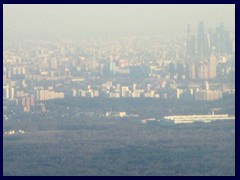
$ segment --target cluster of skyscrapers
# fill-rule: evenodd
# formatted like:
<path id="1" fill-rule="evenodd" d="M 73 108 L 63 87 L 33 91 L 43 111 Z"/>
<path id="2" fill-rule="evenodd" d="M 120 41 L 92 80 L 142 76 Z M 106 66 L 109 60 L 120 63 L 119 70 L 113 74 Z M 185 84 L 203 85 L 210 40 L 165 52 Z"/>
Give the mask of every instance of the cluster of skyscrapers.
<path id="1" fill-rule="evenodd" d="M 198 28 L 197 35 L 194 35 L 191 31 L 190 25 L 187 26 L 187 43 L 186 47 L 187 56 L 191 58 L 197 58 L 195 57 L 202 59 L 208 57 L 212 54 L 217 54 L 215 55 L 224 54 L 230 54 L 235 52 L 235 40 L 231 39 L 229 31 L 225 29 L 224 23 L 222 21 L 219 25 L 215 30 L 211 29 L 209 29 L 206 33 L 205 31 L 203 22 L 199 22 Z"/>

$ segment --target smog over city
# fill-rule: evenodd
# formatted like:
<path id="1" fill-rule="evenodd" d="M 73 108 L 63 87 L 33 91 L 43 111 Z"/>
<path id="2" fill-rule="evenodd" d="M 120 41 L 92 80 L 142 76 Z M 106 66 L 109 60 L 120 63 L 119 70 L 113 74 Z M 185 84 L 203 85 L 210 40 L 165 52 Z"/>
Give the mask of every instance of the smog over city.
<path id="1" fill-rule="evenodd" d="M 235 4 L 93 4 L 24 4 L 3 4 L 3 176 L 235 176 Z"/>

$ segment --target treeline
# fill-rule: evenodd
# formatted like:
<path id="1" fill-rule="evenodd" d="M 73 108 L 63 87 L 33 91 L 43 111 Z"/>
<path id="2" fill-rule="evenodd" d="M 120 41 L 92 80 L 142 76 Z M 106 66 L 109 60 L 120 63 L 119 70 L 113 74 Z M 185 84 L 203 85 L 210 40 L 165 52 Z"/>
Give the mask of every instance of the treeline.
<path id="1" fill-rule="evenodd" d="M 210 113 L 211 108 L 221 108 L 220 113 L 235 114 L 235 98 L 232 97 L 214 101 L 193 101 L 189 100 L 157 99 L 153 99 L 141 98 L 137 99 L 131 98 L 122 98 L 118 99 L 102 98 L 84 98 L 76 97 L 72 98 L 58 99 L 46 102 L 46 106 L 50 108 L 50 109 L 61 106 L 64 107 L 77 107 L 83 111 L 93 111 L 97 112 L 108 111 L 123 111 L 135 113 L 146 116 L 151 115 L 160 116 L 176 114 L 201 114 Z"/>

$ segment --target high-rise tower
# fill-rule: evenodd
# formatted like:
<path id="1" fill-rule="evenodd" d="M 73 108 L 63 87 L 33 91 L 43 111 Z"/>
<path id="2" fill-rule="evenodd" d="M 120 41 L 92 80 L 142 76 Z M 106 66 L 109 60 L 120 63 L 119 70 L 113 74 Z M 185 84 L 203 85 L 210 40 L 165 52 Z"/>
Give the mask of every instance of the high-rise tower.
<path id="1" fill-rule="evenodd" d="M 187 28 L 187 34 L 186 47 L 186 52 L 187 56 L 190 56 L 191 52 L 191 48 L 190 43 L 191 39 L 190 30 L 190 26 L 188 23 Z"/>
<path id="2" fill-rule="evenodd" d="M 197 44 L 197 48 L 198 56 L 203 57 L 205 56 L 205 51 L 206 53 L 205 48 L 205 40 L 204 29 L 204 25 L 202 20 L 199 24 L 198 29 L 198 33 Z"/>
<path id="3" fill-rule="evenodd" d="M 195 37 L 191 32 L 191 28 L 189 24 L 187 26 L 187 32 L 186 47 L 186 55 L 191 58 L 195 56 L 196 54 L 196 42 Z"/>

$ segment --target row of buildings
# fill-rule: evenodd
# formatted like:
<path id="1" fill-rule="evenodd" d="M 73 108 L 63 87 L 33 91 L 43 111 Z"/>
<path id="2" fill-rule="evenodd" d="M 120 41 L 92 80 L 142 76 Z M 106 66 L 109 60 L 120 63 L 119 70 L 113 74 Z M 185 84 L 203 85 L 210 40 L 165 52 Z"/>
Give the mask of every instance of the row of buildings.
<path id="1" fill-rule="evenodd" d="M 96 97 L 119 98 L 159 98 L 166 99 L 170 98 L 180 99 L 184 99 L 189 98 L 187 99 L 204 100 L 208 100 L 206 101 L 221 99 L 223 95 L 223 91 L 221 90 L 214 90 L 209 88 L 209 83 L 205 80 L 203 88 L 199 88 L 198 86 L 194 88 L 180 89 L 182 88 L 164 89 L 154 88 L 151 84 L 147 84 L 147 88 L 140 88 L 139 89 L 138 84 L 133 84 L 130 86 L 125 86 L 127 85 L 121 86 L 120 84 L 112 85 L 114 84 L 108 82 L 103 84 L 101 89 L 97 89 L 91 88 L 90 84 L 87 89 L 72 89 L 72 96 L 75 97 L 81 97 L 92 98 Z"/>

